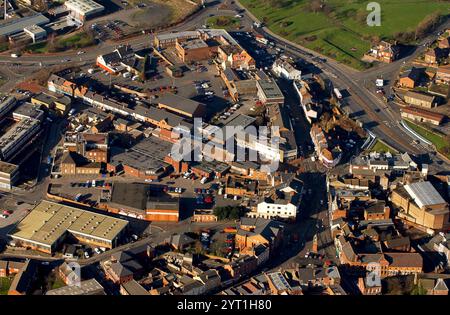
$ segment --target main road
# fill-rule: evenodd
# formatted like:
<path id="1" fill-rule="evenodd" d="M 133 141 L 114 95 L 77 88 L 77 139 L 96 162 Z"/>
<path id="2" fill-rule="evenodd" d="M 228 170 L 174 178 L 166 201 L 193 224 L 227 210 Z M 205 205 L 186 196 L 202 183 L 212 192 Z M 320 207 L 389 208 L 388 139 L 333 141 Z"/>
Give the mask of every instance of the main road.
<path id="1" fill-rule="evenodd" d="M 331 79 L 336 87 L 347 90 L 350 94 L 345 99 L 345 104 L 351 112 L 356 113 L 355 118 L 363 123 L 364 127 L 389 144 L 403 152 L 408 152 L 414 154 L 429 153 L 434 150 L 422 144 L 415 144 L 413 139 L 399 124 L 400 116 L 397 110 L 392 108 L 370 90 L 366 88 L 364 83 L 383 74 L 387 77 L 393 77 L 403 63 L 418 55 L 425 48 L 421 45 L 413 54 L 397 62 L 388 65 L 384 65 L 365 72 L 359 72 L 297 44 L 289 41 L 275 34 L 265 27 L 254 29 L 284 49 L 287 53 L 303 59 L 319 68 L 323 74 Z M 75 51 L 54 54 L 24 55 L 19 58 L 13 58 L 8 55 L 0 55 L 0 65 L 13 63 L 26 67 L 42 67 L 60 64 L 65 62 L 90 63 L 95 61 L 97 55 L 111 51 L 119 44 L 128 44 L 137 49 L 151 47 L 152 35 L 145 34 L 120 41 L 104 41 L 94 47 L 86 49 L 84 54 L 80 55 Z M 234 15 L 239 10 L 243 9 L 239 2 L 229 3 L 227 8 L 223 10 L 219 8 L 222 1 L 212 1 L 206 4 L 205 8 L 190 17 L 185 21 L 165 31 L 174 31 L 191 30 L 201 27 L 210 15 Z M 246 10 L 241 12 L 243 23 L 249 25 L 259 20 Z M 429 41 L 434 37 L 430 36 L 423 41 Z M 440 28 L 447 27 L 448 23 Z"/>
<path id="2" fill-rule="evenodd" d="M 345 99 L 344 105 L 357 117 L 353 117 L 363 123 L 364 127 L 395 148 L 402 152 L 407 152 L 417 155 L 428 153 L 434 153 L 434 149 L 422 143 L 415 143 L 414 139 L 399 123 L 401 119 L 399 112 L 391 104 L 387 103 L 366 87 L 368 81 L 374 82 L 376 78 L 382 76 L 392 84 L 396 75 L 399 71 L 401 66 L 415 58 L 425 50 L 425 44 L 434 40 L 437 34 L 431 34 L 421 41 L 418 47 L 409 55 L 393 63 L 379 66 L 371 70 L 360 72 L 341 64 L 314 51 L 287 40 L 272 32 L 265 26 L 254 30 L 284 49 L 286 53 L 301 58 L 317 67 L 326 76 L 331 80 L 336 87 L 347 90 L 349 94 Z M 261 22 L 236 0 L 233 9 L 242 11 L 244 18 L 256 22 Z M 447 162 L 431 154 L 430 158 L 440 163 L 433 165 L 435 171 L 448 170 L 450 166 Z M 450 25 L 450 21 L 446 21 L 435 32 L 447 29 Z"/>

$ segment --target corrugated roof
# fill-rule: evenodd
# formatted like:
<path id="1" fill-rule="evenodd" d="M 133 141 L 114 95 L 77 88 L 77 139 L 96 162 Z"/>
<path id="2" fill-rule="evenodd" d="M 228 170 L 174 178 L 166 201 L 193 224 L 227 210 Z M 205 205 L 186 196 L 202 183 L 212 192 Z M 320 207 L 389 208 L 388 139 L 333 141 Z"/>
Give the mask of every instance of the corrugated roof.
<path id="1" fill-rule="evenodd" d="M 444 204 L 445 201 L 431 183 L 427 181 L 422 182 L 418 182 L 410 184 L 403 186 L 408 193 L 414 200 L 420 208 L 428 206 L 440 204 Z"/>

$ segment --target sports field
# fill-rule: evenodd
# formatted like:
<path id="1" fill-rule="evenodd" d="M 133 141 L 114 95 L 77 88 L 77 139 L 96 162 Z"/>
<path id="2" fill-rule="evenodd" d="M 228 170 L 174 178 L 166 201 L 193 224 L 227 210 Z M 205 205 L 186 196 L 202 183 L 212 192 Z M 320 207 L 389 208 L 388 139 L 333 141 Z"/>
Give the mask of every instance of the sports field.
<path id="1" fill-rule="evenodd" d="M 418 25 L 426 18 L 435 13 L 442 15 L 450 14 L 450 2 L 434 0 L 377 0 L 381 7 L 381 26 L 369 27 L 366 22 L 366 17 L 370 12 L 365 9 L 370 1 L 358 0 L 332 0 L 322 1 L 323 7 L 320 0 L 239 0 L 242 4 L 269 27 L 274 32 L 290 40 L 322 53 L 360 70 L 368 66 L 359 59 L 371 48 L 371 42 L 381 39 L 389 39 L 399 32 L 414 32 Z"/>

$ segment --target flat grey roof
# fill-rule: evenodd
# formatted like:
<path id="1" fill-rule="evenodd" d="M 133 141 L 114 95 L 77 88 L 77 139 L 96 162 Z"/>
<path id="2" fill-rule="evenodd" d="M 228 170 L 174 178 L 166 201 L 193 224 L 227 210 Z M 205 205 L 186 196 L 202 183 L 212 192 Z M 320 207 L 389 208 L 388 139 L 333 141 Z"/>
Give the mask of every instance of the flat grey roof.
<path id="1" fill-rule="evenodd" d="M 137 183 L 120 183 L 118 182 L 113 185 L 111 196 L 111 203 L 114 204 L 141 212 L 148 209 L 157 210 L 161 209 L 168 210 L 179 210 L 179 198 L 170 195 L 162 191 L 162 185 L 152 186 L 147 184 Z"/>
<path id="2" fill-rule="evenodd" d="M 204 104 L 199 102 L 170 93 L 168 93 L 158 99 L 157 101 L 159 105 L 164 105 L 170 108 L 184 112 L 185 112 L 191 115 L 194 115 L 197 110 L 201 107 L 204 107 Z"/>
<path id="3" fill-rule="evenodd" d="M 278 98 L 284 98 L 284 96 L 282 92 L 278 86 L 276 82 L 272 81 L 262 80 L 258 80 L 257 83 L 261 90 L 263 92 L 267 99 Z"/>
<path id="4" fill-rule="evenodd" d="M 37 14 L 35 15 L 29 16 L 11 20 L 6 20 L 8 21 L 0 24 L 0 35 L 4 35 L 6 36 L 21 32 L 25 28 L 34 25 L 40 26 L 49 23 L 50 21 L 48 18 L 41 14 Z"/>
<path id="5" fill-rule="evenodd" d="M 94 278 L 89 280 L 81 281 L 79 286 L 77 285 L 69 285 L 65 286 L 55 289 L 47 291 L 45 295 L 106 295 L 102 286 Z"/>

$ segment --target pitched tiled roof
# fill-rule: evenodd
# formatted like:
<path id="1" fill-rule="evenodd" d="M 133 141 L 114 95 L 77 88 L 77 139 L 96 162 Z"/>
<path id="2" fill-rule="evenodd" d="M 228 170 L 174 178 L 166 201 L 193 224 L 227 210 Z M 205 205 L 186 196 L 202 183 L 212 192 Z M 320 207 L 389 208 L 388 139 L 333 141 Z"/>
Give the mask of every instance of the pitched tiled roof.
<path id="1" fill-rule="evenodd" d="M 119 277 L 125 277 L 131 275 L 133 275 L 133 272 L 131 271 L 120 263 L 121 262 L 111 263 L 111 270 Z"/>

